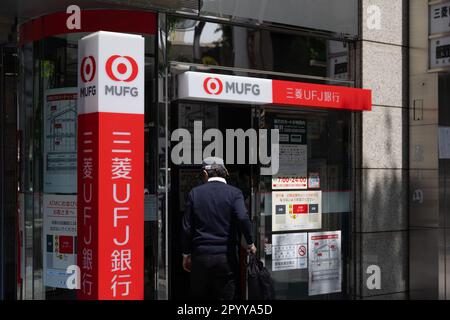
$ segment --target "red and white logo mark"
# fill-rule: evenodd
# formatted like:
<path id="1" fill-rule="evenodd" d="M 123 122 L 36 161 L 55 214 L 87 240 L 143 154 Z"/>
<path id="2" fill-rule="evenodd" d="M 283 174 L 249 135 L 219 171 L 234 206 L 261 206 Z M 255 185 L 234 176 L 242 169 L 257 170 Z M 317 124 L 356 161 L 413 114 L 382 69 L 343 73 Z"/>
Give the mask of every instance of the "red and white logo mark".
<path id="1" fill-rule="evenodd" d="M 223 84 L 221 80 L 218 78 L 208 77 L 204 80 L 203 85 L 204 89 L 206 93 L 214 95 L 218 95 L 222 92 L 223 88 Z"/>
<path id="2" fill-rule="evenodd" d="M 93 56 L 87 56 L 82 59 L 80 70 L 81 78 L 84 83 L 92 81 L 94 79 L 96 71 L 96 64 L 95 60 Z"/>
<path id="3" fill-rule="evenodd" d="M 132 57 L 128 56 L 113 55 L 107 60 L 105 68 L 106 68 L 106 72 L 110 79 L 116 81 L 131 82 L 137 77 L 138 73 L 138 65 L 136 61 Z"/>

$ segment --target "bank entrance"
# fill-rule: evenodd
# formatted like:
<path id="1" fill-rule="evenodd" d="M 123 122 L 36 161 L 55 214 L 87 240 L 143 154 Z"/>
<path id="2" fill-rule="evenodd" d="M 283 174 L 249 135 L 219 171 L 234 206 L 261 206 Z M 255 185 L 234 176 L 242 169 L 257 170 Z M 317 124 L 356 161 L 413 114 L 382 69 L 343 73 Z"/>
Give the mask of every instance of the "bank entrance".
<path id="1" fill-rule="evenodd" d="M 185 198 L 190 189 L 201 182 L 199 165 L 174 162 L 171 155 L 178 142 L 171 137 L 178 128 L 195 136 L 196 123 L 200 124 L 201 145 L 192 145 L 192 151 L 203 151 L 212 142 L 204 137 L 208 130 L 215 129 L 227 138 L 227 130 L 255 133 L 256 141 L 247 136 L 241 144 L 235 138 L 233 162 L 226 161 L 229 154 L 224 138 L 223 156 L 230 174 L 228 182 L 242 190 L 254 228 L 258 257 L 263 260 L 275 279 L 277 299 L 345 298 L 354 293 L 351 267 L 356 257 L 352 234 L 355 175 L 353 135 L 358 112 L 370 109 L 370 102 L 355 89 L 354 46 L 351 41 L 340 41 L 307 33 L 288 33 L 281 30 L 238 26 L 145 12 L 106 10 L 102 15 L 134 21 L 122 30 L 101 21 L 80 31 L 32 32 L 34 24 L 59 23 L 58 15 L 37 18 L 22 25 L 19 49 L 19 67 L 17 136 L 18 146 L 17 239 L 17 285 L 19 299 L 76 299 L 75 291 L 66 287 L 66 269 L 76 257 L 76 200 L 76 163 L 78 40 L 91 32 L 103 30 L 140 34 L 145 38 L 145 75 L 144 220 L 144 299 L 185 298 L 189 291 L 188 274 L 182 270 L 179 238 Z M 278 129 L 279 159 L 277 174 L 267 174 L 268 164 L 260 160 L 259 147 L 266 146 L 264 154 L 273 160 L 271 129 Z M 179 76 L 195 77 L 189 82 L 198 92 L 181 89 Z M 241 294 L 245 297 L 245 252 L 241 253 Z M 57 233 L 51 226 L 68 224 L 73 228 Z M 85 21 L 99 15 L 99 11 L 86 13 Z M 64 211 L 67 216 L 55 218 L 53 210 Z M 264 141 L 259 130 L 268 130 L 269 134 Z M 62 204 L 65 208 L 51 208 L 55 204 Z M 256 152 L 256 161 L 252 161 L 252 150 Z"/>
<path id="2" fill-rule="evenodd" d="M 179 128 L 185 128 L 195 139 L 203 135 L 202 150 L 207 150 L 213 139 L 208 139 L 208 129 L 218 129 L 224 138 L 222 155 L 230 174 L 226 182 L 242 190 L 250 217 L 252 221 L 258 254 L 270 271 L 275 283 L 277 299 L 342 299 L 348 295 L 346 286 L 348 274 L 347 264 L 351 251 L 350 224 L 353 210 L 352 201 L 352 157 L 351 126 L 352 116 L 350 112 L 307 108 L 295 108 L 278 105 L 264 105 L 209 102 L 179 99 L 171 102 L 169 123 L 172 134 L 171 150 L 182 140 L 174 137 L 173 131 Z M 180 248 L 181 220 L 184 213 L 184 201 L 189 191 L 195 186 L 202 183 L 200 164 L 172 164 L 170 168 L 170 184 L 168 214 L 169 229 L 170 285 L 171 296 L 176 299 L 189 298 L 189 274 L 182 269 L 182 253 Z M 261 143 L 268 143 L 268 155 L 273 156 L 270 148 L 273 142 L 270 137 L 270 129 L 279 129 L 279 164 L 278 173 L 273 175 L 262 174 L 268 166 L 258 161 L 251 163 L 251 152 L 261 150 Z M 236 138 L 233 148 L 234 162 L 227 164 L 231 132 L 239 132 L 246 132 L 244 144 Z M 245 273 L 246 253 L 242 248 L 240 254 L 241 278 L 240 294 L 246 297 Z M 238 155 L 242 155 L 242 149 L 245 154 L 245 163 L 238 163 Z M 260 129 L 268 130 L 268 140 L 260 135 Z M 201 146 L 191 141 L 193 154 Z"/>

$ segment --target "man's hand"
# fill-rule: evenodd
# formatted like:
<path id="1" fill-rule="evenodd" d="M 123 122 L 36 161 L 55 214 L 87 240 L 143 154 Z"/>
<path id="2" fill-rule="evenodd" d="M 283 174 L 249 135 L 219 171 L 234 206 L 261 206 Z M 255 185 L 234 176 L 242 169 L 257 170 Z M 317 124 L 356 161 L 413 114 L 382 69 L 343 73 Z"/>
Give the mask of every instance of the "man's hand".
<path id="1" fill-rule="evenodd" d="M 191 272 L 191 255 L 185 255 L 184 254 L 183 259 L 182 265 L 184 270 L 188 272 Z"/>
<path id="2" fill-rule="evenodd" d="M 255 254 L 257 250 L 256 246 L 253 244 L 249 245 L 248 244 L 247 251 L 248 253 Z"/>

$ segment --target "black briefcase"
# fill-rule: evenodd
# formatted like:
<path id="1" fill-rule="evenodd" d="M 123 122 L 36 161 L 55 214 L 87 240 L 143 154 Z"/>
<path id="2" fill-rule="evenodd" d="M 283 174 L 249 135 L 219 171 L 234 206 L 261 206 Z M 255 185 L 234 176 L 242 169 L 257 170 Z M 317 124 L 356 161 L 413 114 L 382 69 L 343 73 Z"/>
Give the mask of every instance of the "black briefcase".
<path id="1" fill-rule="evenodd" d="M 247 267 L 248 300 L 275 300 L 275 293 L 273 281 L 271 276 L 268 270 L 264 266 L 262 262 L 257 258 L 255 254 L 249 254 L 249 261 Z"/>

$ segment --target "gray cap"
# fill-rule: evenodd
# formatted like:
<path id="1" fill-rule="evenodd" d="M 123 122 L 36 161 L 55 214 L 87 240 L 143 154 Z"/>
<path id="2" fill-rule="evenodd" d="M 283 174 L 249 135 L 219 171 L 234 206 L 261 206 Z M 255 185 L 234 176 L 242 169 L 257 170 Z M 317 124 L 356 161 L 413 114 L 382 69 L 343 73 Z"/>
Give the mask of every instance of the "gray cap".
<path id="1" fill-rule="evenodd" d="M 206 157 L 202 162 L 202 169 L 205 170 L 210 170 L 218 168 L 224 168 L 225 170 L 224 160 L 218 157 Z"/>

